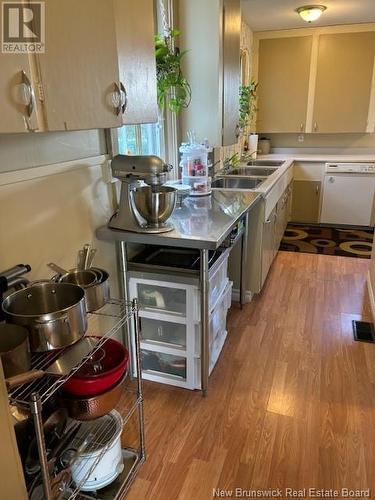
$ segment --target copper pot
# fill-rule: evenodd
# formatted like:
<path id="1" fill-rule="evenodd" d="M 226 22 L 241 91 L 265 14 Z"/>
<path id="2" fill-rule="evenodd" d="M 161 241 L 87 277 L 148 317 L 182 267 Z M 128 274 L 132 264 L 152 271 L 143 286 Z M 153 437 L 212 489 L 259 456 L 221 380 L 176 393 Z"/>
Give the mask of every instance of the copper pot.
<path id="1" fill-rule="evenodd" d="M 107 391 L 93 397 L 87 398 L 75 398 L 67 396 L 66 393 L 62 393 L 63 404 L 67 409 L 70 417 L 80 421 L 86 421 L 95 419 L 104 416 L 113 410 L 120 400 L 123 390 L 123 385 L 126 378 L 126 373 L 117 384 Z"/>

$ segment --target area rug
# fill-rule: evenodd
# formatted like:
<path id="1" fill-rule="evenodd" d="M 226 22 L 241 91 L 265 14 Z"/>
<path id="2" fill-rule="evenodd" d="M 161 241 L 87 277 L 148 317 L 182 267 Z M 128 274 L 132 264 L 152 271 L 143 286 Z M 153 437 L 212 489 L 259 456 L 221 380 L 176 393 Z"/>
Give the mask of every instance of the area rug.
<path id="1" fill-rule="evenodd" d="M 374 233 L 373 229 L 334 227 L 315 225 L 311 225 L 295 224 L 289 223 L 283 237 L 280 248 L 281 251 L 286 251 L 345 256 L 349 257 L 370 258 L 372 250 Z"/>

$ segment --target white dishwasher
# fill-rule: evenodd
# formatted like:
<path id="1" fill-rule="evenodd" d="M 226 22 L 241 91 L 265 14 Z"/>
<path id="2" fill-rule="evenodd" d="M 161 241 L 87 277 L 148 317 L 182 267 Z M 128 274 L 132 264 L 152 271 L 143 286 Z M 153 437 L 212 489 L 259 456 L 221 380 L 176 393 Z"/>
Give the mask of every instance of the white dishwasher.
<path id="1" fill-rule="evenodd" d="M 374 200 L 375 184 L 375 163 L 326 163 L 323 192 L 323 197 L 320 221 L 322 223 L 362 226 L 371 226 L 373 221 L 372 214 Z"/>

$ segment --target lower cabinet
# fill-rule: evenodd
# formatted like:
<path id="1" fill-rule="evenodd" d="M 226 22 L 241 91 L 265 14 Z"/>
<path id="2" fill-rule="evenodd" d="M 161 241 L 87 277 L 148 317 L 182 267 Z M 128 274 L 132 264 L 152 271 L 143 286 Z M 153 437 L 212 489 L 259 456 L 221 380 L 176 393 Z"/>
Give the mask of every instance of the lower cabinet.
<path id="1" fill-rule="evenodd" d="M 321 181 L 316 180 L 294 180 L 293 185 L 292 221 L 301 222 L 318 223 L 320 215 L 321 193 L 321 188 L 322 184 Z"/>

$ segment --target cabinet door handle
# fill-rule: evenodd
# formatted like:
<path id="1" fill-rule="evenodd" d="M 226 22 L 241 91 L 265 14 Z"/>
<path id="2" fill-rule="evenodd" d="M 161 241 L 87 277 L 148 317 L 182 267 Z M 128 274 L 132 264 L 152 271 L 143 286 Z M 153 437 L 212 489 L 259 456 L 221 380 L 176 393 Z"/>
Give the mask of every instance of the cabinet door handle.
<path id="1" fill-rule="evenodd" d="M 329 177 L 329 181 L 330 183 L 334 183 L 335 181 L 334 177 Z"/>
<path id="2" fill-rule="evenodd" d="M 120 80 L 120 85 L 121 103 L 121 110 L 122 114 L 124 114 L 127 108 L 128 102 L 128 97 L 126 89 L 123 83 Z"/>
<path id="3" fill-rule="evenodd" d="M 304 123 L 301 122 L 300 127 L 300 131 L 303 132 L 304 130 Z"/>
<path id="4" fill-rule="evenodd" d="M 317 132 L 318 128 L 318 126 L 317 122 L 314 122 L 314 127 L 313 125 L 314 132 Z"/>
<path id="5" fill-rule="evenodd" d="M 320 190 L 318 184 L 316 187 L 316 194 L 318 195 Z"/>
<path id="6" fill-rule="evenodd" d="M 33 88 L 30 80 L 26 74 L 24 70 L 22 70 L 21 73 L 21 78 L 22 82 L 21 84 L 24 88 L 25 104 L 27 113 L 27 117 L 30 118 L 34 110 L 35 102 L 35 97 Z"/>
<path id="7" fill-rule="evenodd" d="M 112 95 L 112 103 L 115 109 L 115 112 L 118 117 L 122 111 L 123 102 L 121 89 L 119 83 L 115 82 L 114 83 L 114 91 Z"/>

